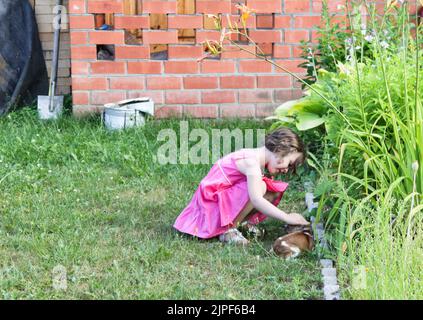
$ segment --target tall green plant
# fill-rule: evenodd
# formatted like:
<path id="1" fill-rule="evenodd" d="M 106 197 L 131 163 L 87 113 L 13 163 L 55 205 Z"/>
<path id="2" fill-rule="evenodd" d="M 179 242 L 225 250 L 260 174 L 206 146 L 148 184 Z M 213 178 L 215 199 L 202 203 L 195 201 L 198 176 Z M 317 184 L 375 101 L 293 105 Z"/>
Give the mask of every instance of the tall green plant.
<path id="1" fill-rule="evenodd" d="M 362 62 L 365 59 L 375 59 L 374 52 L 371 47 L 371 43 L 374 39 L 376 31 L 369 25 L 367 20 L 363 19 L 362 8 L 365 4 L 361 0 L 357 1 L 345 1 L 345 6 L 341 6 L 339 11 L 335 13 L 330 13 L 328 6 L 328 0 L 322 1 L 322 20 L 321 25 L 316 28 L 318 36 L 316 44 L 311 44 L 302 40 L 302 52 L 301 57 L 306 61 L 298 65 L 306 70 L 305 82 L 309 84 L 315 83 L 318 78 L 317 71 L 321 69 L 331 72 L 337 72 L 337 65 L 339 62 L 344 63 L 353 59 L 352 54 L 358 54 L 358 60 Z M 408 15 L 401 12 L 405 6 L 396 7 L 393 3 L 388 1 L 382 17 L 378 26 L 378 32 L 381 43 L 385 50 L 393 50 L 404 45 L 401 41 L 403 35 L 405 31 L 403 28 L 405 24 L 401 19 L 407 19 Z M 306 86 L 302 83 L 303 90 Z"/>
<path id="2" fill-rule="evenodd" d="M 302 48 L 303 52 L 301 56 L 306 61 L 299 65 L 299 66 L 306 69 L 307 75 L 303 80 L 309 84 L 315 83 L 318 77 L 317 70 L 322 69 L 332 72 L 336 72 L 336 61 L 345 61 L 347 54 L 345 47 L 345 40 L 350 37 L 346 26 L 339 22 L 335 21 L 335 14 L 331 15 L 329 11 L 327 1 L 325 0 L 322 3 L 322 25 L 317 27 L 316 31 L 319 35 L 316 46 L 311 47 L 309 43 L 302 41 Z"/>
<path id="3" fill-rule="evenodd" d="M 398 15 L 398 29 L 402 30 L 401 42 L 403 46 L 388 49 L 381 39 L 382 26 L 386 23 L 386 14 L 377 20 L 375 6 L 363 1 L 370 16 L 370 25 L 376 31 L 372 47 L 374 59 L 358 59 L 358 54 L 354 54 L 351 62 L 341 66 L 341 74 L 344 80 L 332 98 L 342 104 L 342 110 L 349 120 L 348 126 L 342 122 L 342 118 L 329 110 L 326 125 L 331 136 L 340 148 L 337 179 L 338 186 L 332 195 L 341 206 L 334 206 L 333 213 L 338 215 L 338 223 L 334 238 L 338 253 L 338 263 L 350 273 L 358 264 L 371 270 L 368 277 L 366 289 L 350 287 L 352 295 L 356 297 L 377 298 L 421 298 L 422 293 L 419 286 L 414 285 L 415 279 L 420 279 L 423 273 L 421 265 L 415 258 L 423 256 L 422 229 L 423 193 L 422 167 L 423 156 L 422 113 L 422 87 L 420 79 L 420 62 L 423 57 L 420 49 L 421 43 L 421 27 L 415 27 L 415 38 L 411 37 L 407 3 L 395 10 Z M 392 285 L 392 274 L 397 274 L 397 281 Z M 394 46 L 399 42 L 392 42 L 387 45 Z M 387 7 L 388 11 L 394 9 Z M 354 280 L 354 274 L 350 279 Z"/>

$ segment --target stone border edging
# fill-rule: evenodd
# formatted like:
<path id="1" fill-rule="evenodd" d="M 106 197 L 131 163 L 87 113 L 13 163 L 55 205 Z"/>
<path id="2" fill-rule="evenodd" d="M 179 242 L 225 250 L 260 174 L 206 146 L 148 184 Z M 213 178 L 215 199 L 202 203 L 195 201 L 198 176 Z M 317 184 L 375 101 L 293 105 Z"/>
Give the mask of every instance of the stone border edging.
<path id="1" fill-rule="evenodd" d="M 336 269 L 334 266 L 334 262 L 330 259 L 320 259 L 320 263 L 322 268 L 321 271 L 323 278 L 323 291 L 325 300 L 341 300 L 339 286 L 337 280 L 337 274 Z M 314 236 L 316 243 L 325 249 L 328 249 L 327 241 L 325 235 L 323 223 L 316 223 L 314 215 L 311 218 L 312 226 L 313 230 L 315 230 L 318 237 Z M 308 212 L 310 212 L 315 208 L 317 208 L 317 203 L 314 202 L 314 196 L 312 192 L 306 192 L 305 199 L 305 204 L 306 202 Z"/>

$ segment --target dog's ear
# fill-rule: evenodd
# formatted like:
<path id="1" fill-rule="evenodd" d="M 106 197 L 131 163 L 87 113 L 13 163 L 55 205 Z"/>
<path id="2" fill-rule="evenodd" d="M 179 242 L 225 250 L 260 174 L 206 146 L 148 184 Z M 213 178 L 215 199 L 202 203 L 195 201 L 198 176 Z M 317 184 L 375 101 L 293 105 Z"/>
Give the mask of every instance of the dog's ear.
<path id="1" fill-rule="evenodd" d="M 306 235 L 308 239 L 308 249 L 311 251 L 314 247 L 314 238 L 312 234 L 308 232 L 304 232 L 305 236 Z"/>
<path id="2" fill-rule="evenodd" d="M 310 238 L 313 238 L 313 236 L 310 232 L 306 231 L 304 232 L 302 232 Z"/>

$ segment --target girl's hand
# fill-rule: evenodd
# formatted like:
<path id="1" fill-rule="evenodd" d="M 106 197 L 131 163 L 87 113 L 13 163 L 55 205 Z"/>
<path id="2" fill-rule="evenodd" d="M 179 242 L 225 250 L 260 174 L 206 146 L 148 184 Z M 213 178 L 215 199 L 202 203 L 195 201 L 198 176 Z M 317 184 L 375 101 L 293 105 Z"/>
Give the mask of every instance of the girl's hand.
<path id="1" fill-rule="evenodd" d="M 301 215 L 297 213 L 290 213 L 292 214 L 287 214 L 284 219 L 287 224 L 294 225 L 309 225 L 310 223 Z"/>

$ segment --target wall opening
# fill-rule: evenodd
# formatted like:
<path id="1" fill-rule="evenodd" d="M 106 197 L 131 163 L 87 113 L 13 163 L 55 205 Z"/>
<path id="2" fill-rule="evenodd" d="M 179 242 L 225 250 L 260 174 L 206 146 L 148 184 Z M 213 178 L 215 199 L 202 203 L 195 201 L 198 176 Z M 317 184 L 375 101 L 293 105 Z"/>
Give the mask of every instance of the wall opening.
<path id="1" fill-rule="evenodd" d="M 94 18 L 95 28 L 97 30 L 113 30 L 114 28 L 114 15 L 112 14 L 107 14 L 102 13 L 98 14 L 94 14 Z"/>
<path id="2" fill-rule="evenodd" d="M 106 13 L 105 16 L 105 23 L 110 29 L 114 29 L 114 14 L 110 13 Z"/>
<path id="3" fill-rule="evenodd" d="M 195 44 L 195 29 L 181 29 L 179 30 L 178 31 L 178 39 L 179 43 L 186 44 Z"/>
<path id="4" fill-rule="evenodd" d="M 204 15 L 203 16 L 203 28 L 209 30 L 216 30 L 218 29 L 216 25 L 215 20 L 214 18 L 209 16 L 206 14 Z M 221 14 L 219 14 L 215 16 L 218 16 L 221 21 Z"/>
<path id="5" fill-rule="evenodd" d="M 97 60 L 103 60 L 114 61 L 115 59 L 115 45 L 98 45 L 96 46 L 97 50 Z"/>
<path id="6" fill-rule="evenodd" d="M 243 34 L 233 34 L 232 36 L 232 40 L 237 43 L 240 44 L 245 45 L 249 44 L 249 38 L 248 40 L 249 33 L 249 29 L 245 30 L 240 30 Z M 246 36 L 244 35 L 246 33 L 247 36 Z"/>
<path id="7" fill-rule="evenodd" d="M 168 58 L 168 45 L 164 44 L 151 44 L 150 47 L 150 59 L 153 60 L 167 60 Z"/>
<path id="8" fill-rule="evenodd" d="M 221 54 L 216 55 L 212 55 L 210 50 L 206 43 L 203 45 L 204 59 L 211 60 L 220 60 L 221 58 Z"/>
<path id="9" fill-rule="evenodd" d="M 168 23 L 167 14 L 150 14 L 150 29 L 153 30 L 167 30 L 168 28 Z"/>
<path id="10" fill-rule="evenodd" d="M 257 46 L 256 52 L 259 56 L 266 57 L 272 57 L 273 55 L 273 43 L 258 43 Z"/>
<path id="11" fill-rule="evenodd" d="M 125 43 L 131 45 L 138 45 L 142 43 L 142 30 L 140 29 L 129 29 L 125 30 Z M 142 1 L 136 0 L 124 0 L 123 5 L 124 6 L 123 11 L 124 15 L 130 15 L 134 16 L 140 13 L 141 11 L 141 5 Z"/>
<path id="12" fill-rule="evenodd" d="M 273 29 L 274 27 L 274 14 L 257 14 L 256 17 L 256 28 L 259 29 Z"/>
<path id="13" fill-rule="evenodd" d="M 125 30 L 125 44 L 128 45 L 141 45 L 142 43 L 142 30 L 140 29 L 137 29 L 133 30 Z"/>

